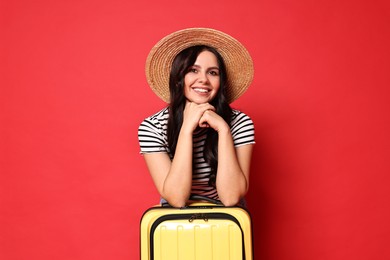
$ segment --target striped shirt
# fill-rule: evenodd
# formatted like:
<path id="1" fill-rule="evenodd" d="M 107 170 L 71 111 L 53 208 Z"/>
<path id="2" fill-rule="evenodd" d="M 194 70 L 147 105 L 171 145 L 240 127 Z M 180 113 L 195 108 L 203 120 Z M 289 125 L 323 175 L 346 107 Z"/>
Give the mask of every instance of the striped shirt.
<path id="1" fill-rule="evenodd" d="M 167 153 L 172 161 L 173 157 L 168 148 L 167 131 L 167 126 L 169 114 L 167 107 L 144 120 L 140 125 L 138 131 L 138 135 L 141 153 L 153 153 L 160 152 Z M 209 165 L 205 160 L 203 156 L 204 145 L 207 134 L 207 129 L 202 129 L 202 128 L 195 131 L 193 135 L 193 163 L 192 194 L 200 195 L 215 199 L 218 199 L 218 195 L 215 187 L 209 185 L 209 181 L 211 174 L 211 169 Z M 254 132 L 254 125 L 249 116 L 237 110 L 232 110 L 231 132 L 235 147 L 255 143 Z"/>

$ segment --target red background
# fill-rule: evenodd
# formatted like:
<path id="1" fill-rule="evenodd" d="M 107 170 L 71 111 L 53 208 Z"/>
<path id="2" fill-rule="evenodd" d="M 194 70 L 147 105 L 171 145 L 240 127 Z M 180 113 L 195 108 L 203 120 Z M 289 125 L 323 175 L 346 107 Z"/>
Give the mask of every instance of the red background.
<path id="1" fill-rule="evenodd" d="M 50 1 L 2 0 L 0 4 L 1 24 L 0 127 L 0 259 L 139 259 L 139 221 L 144 210 L 157 203 L 159 198 L 149 176 L 138 147 L 137 128 L 142 119 L 164 106 L 147 85 L 144 74 L 145 59 L 151 47 L 166 34 L 187 27 L 211 27 L 228 33 L 240 40 L 253 56 L 256 72 L 252 87 L 232 106 L 247 112 L 255 122 L 257 143 L 254 150 L 250 192 L 247 198 L 254 223 L 255 259 L 289 260 L 390 259 L 390 188 L 390 135 L 389 99 L 390 91 L 390 5 L 388 1 L 243 0 L 239 1 L 134 1 L 116 0 Z"/>

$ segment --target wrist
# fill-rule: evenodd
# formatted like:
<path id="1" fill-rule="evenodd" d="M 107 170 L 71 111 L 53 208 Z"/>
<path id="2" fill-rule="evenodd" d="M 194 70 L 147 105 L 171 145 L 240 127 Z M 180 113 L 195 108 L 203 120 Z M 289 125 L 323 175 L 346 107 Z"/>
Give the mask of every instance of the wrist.
<path id="1" fill-rule="evenodd" d="M 180 135 L 190 136 L 192 137 L 194 129 L 191 127 L 190 127 L 183 125 L 180 130 Z"/>
<path id="2" fill-rule="evenodd" d="M 217 132 L 218 132 L 219 135 L 227 135 L 225 134 L 231 135 L 231 131 L 230 128 L 226 122 L 222 127 L 218 128 Z"/>

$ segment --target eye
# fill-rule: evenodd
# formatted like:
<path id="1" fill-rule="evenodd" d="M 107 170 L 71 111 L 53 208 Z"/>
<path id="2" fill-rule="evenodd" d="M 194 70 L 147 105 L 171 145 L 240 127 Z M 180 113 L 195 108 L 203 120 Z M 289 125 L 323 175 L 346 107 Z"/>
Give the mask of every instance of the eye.
<path id="1" fill-rule="evenodd" d="M 211 75 L 215 76 L 219 76 L 219 71 L 216 70 L 212 70 L 208 73 Z"/>
<path id="2" fill-rule="evenodd" d="M 188 72 L 195 73 L 199 72 L 198 71 L 196 68 L 192 67 L 190 68 L 189 68 Z"/>

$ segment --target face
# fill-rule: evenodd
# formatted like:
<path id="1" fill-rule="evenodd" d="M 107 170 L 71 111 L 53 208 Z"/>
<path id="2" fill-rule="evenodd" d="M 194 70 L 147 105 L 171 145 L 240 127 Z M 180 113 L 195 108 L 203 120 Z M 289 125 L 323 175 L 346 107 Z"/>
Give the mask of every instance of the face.
<path id="1" fill-rule="evenodd" d="M 220 87 L 220 73 L 217 58 L 212 52 L 208 51 L 202 51 L 198 56 L 193 66 L 189 70 L 184 78 L 184 94 L 186 98 L 190 101 L 198 104 L 207 103 L 211 102 L 217 94 Z"/>

